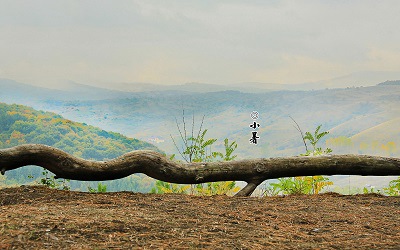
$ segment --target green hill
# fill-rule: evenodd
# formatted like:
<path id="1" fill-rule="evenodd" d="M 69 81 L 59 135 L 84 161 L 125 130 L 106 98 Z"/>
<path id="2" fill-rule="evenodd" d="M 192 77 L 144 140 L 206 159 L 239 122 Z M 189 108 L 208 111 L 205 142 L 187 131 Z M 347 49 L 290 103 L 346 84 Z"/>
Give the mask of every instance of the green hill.
<path id="1" fill-rule="evenodd" d="M 68 120 L 57 114 L 49 112 L 38 111 L 29 107 L 15 104 L 11 105 L 0 103 L 0 148 L 6 148 L 28 143 L 38 143 L 56 147 L 65 151 L 75 156 L 87 159 L 98 160 L 112 159 L 130 151 L 143 149 L 161 152 L 158 148 L 149 143 L 126 137 L 121 134 L 112 132 L 108 132 L 96 127 Z M 37 167 L 25 167 L 20 169 L 14 170 L 6 174 L 8 184 L 13 183 L 22 184 L 33 180 L 27 180 L 28 176 L 33 176 L 38 179 L 42 170 Z M 137 175 L 127 179 L 132 180 L 138 181 Z M 75 183 L 75 187 L 79 188 L 80 184 Z M 121 187 L 121 182 L 116 185 Z"/>
<path id="2" fill-rule="evenodd" d="M 135 139 L 129 138 L 118 133 L 110 132 L 82 123 L 75 122 L 68 120 L 57 114 L 49 112 L 38 111 L 26 106 L 18 105 L 8 105 L 0 102 L 0 148 L 5 148 L 27 143 L 38 143 L 56 147 L 76 156 L 81 157 L 86 159 L 101 160 L 114 158 L 133 150 L 143 149 L 160 151 L 158 148 L 149 143 Z"/>

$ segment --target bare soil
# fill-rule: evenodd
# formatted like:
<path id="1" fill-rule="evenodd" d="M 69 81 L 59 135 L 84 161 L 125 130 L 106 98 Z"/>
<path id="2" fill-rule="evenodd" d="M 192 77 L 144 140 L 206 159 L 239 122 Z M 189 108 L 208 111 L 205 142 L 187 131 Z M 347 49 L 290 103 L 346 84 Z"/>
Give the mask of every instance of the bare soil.
<path id="1" fill-rule="evenodd" d="M 88 193 L 56 190 L 37 186 L 24 186 L 16 188 L 0 189 L 0 249 L 163 249 L 196 249 L 200 248 L 221 249 L 400 249 L 400 197 L 387 197 L 375 194 L 346 196 L 333 193 L 312 195 L 254 198 L 242 198 L 222 196 L 205 197 L 173 194 L 156 195 L 126 192 L 110 193 Z"/>

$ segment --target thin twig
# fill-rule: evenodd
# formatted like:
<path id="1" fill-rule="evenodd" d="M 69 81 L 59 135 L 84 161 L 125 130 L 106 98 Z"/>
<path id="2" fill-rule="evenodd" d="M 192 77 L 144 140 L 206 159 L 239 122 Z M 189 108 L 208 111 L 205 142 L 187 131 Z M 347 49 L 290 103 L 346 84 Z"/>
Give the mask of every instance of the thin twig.
<path id="1" fill-rule="evenodd" d="M 192 124 L 191 139 L 192 137 L 191 144 L 191 149 L 193 153 L 194 150 L 193 145 L 194 137 L 194 133 L 193 135 L 194 131 L 194 126 L 195 122 L 194 115 L 194 111 L 193 113 L 192 120 Z"/>
<path id="2" fill-rule="evenodd" d="M 185 113 L 183 108 L 182 121 L 183 119 L 183 126 L 185 138 L 185 146 L 187 146 L 187 133 L 186 128 L 185 117 Z"/>
<path id="3" fill-rule="evenodd" d="M 175 116 L 176 125 L 178 129 L 181 138 L 183 142 L 185 147 L 182 149 L 182 153 L 179 149 L 175 141 L 172 136 L 173 135 L 170 135 L 173 142 L 175 146 L 179 153 L 186 162 L 192 162 L 194 153 L 196 149 L 195 148 L 199 146 L 198 143 L 201 143 L 198 140 L 202 131 L 202 127 L 204 122 L 205 115 L 203 115 L 202 119 L 198 133 L 197 138 L 194 138 L 194 128 L 195 124 L 194 113 L 192 119 L 191 144 L 189 147 L 188 142 L 186 127 L 186 123 L 184 115 L 185 115 L 184 108 L 183 110 L 183 115 L 182 119 L 183 123 L 183 134 L 177 119 Z M 188 159 L 184 153 L 185 148 L 188 149 L 189 149 Z"/>
<path id="4" fill-rule="evenodd" d="M 189 162 L 185 156 L 183 155 L 185 154 L 182 154 L 177 145 L 171 134 L 170 135 L 171 139 L 172 139 L 175 146 L 179 153 L 185 161 L 189 163 Z"/>
<path id="5" fill-rule="evenodd" d="M 205 115 L 203 115 L 201 123 L 199 129 L 198 133 L 197 138 L 195 141 L 195 147 L 196 147 L 200 146 L 196 144 L 200 143 L 199 140 L 198 141 L 200 135 L 202 131 L 203 122 L 204 122 Z"/>
<path id="6" fill-rule="evenodd" d="M 188 148 L 188 146 L 186 138 L 184 138 L 184 137 L 181 130 L 179 126 L 179 124 L 176 117 L 175 116 L 176 125 L 178 129 L 180 136 L 186 148 Z M 189 161 L 184 155 L 183 157 L 183 153 L 181 153 L 173 138 L 172 137 L 171 135 L 172 140 L 173 140 L 176 147 L 178 151 L 185 160 L 185 161 L 190 162 L 191 162 L 191 152 L 189 155 Z"/>
<path id="7" fill-rule="evenodd" d="M 293 125 L 297 130 L 298 131 L 300 132 L 304 145 L 306 149 L 306 152 L 308 152 L 308 150 L 307 145 L 305 140 L 304 135 L 300 127 L 296 121 L 290 116 L 289 116 L 297 126 L 297 127 Z"/>
<path id="8" fill-rule="evenodd" d="M 182 140 L 186 148 L 188 146 L 187 143 L 187 142 L 184 138 L 180 128 L 179 125 L 178 121 L 177 120 L 175 116 L 175 118 L 177 127 Z"/>

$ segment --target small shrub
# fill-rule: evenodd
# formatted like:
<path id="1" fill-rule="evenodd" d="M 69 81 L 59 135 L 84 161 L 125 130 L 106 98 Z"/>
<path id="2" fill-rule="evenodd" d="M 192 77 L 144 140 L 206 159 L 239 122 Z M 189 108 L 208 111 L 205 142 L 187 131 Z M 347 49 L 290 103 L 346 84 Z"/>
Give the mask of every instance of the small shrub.
<path id="1" fill-rule="evenodd" d="M 93 187 L 88 186 L 88 191 L 91 193 L 103 193 L 107 192 L 107 185 L 100 183 L 98 183 L 97 189 L 91 188 Z"/>
<path id="2" fill-rule="evenodd" d="M 274 193 L 291 194 L 318 194 L 326 187 L 334 184 L 328 177 L 320 176 L 298 176 L 300 177 L 283 178 L 279 178 L 277 183 L 270 183 L 270 188 L 268 189 Z M 322 125 L 319 125 L 315 130 L 313 134 L 306 132 L 304 136 L 302 131 L 298 124 L 291 118 L 297 125 L 296 129 L 300 132 L 306 149 L 306 153 L 300 155 L 305 156 L 317 156 L 331 153 L 332 151 L 329 147 L 324 150 L 320 147 L 316 147 L 321 138 L 330 133 L 327 131 L 319 132 Z M 313 150 L 308 150 L 307 145 L 307 140 L 312 146 Z"/>
<path id="3" fill-rule="evenodd" d="M 398 178 L 389 182 L 389 186 L 388 187 L 383 189 L 384 193 L 391 196 L 400 196 L 400 177 L 398 177 Z"/>
<path id="4" fill-rule="evenodd" d="M 39 181 L 39 184 L 44 185 L 50 188 L 66 190 L 70 190 L 70 186 L 69 185 L 70 180 L 68 179 L 56 179 L 54 175 L 50 174 L 50 172 L 49 171 L 45 169 L 42 173 L 42 177 L 43 176 Z M 29 178 L 31 178 L 30 175 Z"/>

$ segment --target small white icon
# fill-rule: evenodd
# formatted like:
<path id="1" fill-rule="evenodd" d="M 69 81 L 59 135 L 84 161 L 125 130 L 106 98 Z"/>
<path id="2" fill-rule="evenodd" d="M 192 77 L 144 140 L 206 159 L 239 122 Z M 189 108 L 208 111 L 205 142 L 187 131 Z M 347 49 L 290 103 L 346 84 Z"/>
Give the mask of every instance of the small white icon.
<path id="1" fill-rule="evenodd" d="M 256 111 L 252 111 L 252 113 L 250 115 L 253 120 L 255 120 L 259 118 L 259 113 Z"/>

